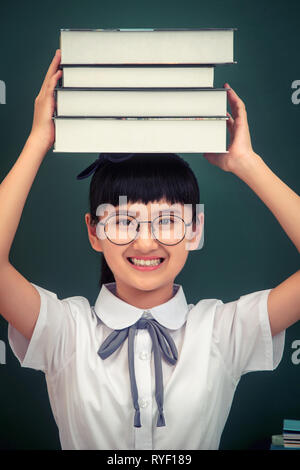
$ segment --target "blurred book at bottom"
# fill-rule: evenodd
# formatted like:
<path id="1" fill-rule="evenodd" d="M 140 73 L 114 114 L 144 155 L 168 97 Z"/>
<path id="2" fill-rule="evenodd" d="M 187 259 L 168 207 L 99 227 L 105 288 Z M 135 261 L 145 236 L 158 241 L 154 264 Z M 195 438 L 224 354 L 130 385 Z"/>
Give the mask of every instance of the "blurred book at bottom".
<path id="1" fill-rule="evenodd" d="M 283 429 L 283 433 L 284 447 L 287 448 L 296 448 L 300 449 L 300 420 L 296 420 L 286 419 L 284 420 Z"/>
<path id="2" fill-rule="evenodd" d="M 281 435 L 272 435 L 272 440 L 270 448 L 270 450 L 284 450 L 284 445 L 283 436 Z"/>
<path id="3" fill-rule="evenodd" d="M 202 153 L 206 152 L 219 153 L 226 152 L 227 122 L 228 117 L 215 117 L 159 118 L 97 117 L 54 117 L 55 129 L 55 137 L 54 152 L 77 152 L 81 153 L 116 152 L 171 153 Z"/>
<path id="4" fill-rule="evenodd" d="M 272 443 L 269 450 L 300 450 L 300 420 L 285 419 L 283 422 L 283 435 L 272 435 Z"/>

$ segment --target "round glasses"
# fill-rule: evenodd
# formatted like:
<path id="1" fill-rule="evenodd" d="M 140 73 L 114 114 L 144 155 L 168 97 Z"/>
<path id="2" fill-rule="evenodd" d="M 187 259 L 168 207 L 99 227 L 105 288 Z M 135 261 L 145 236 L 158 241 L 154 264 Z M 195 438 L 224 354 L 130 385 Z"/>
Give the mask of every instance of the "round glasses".
<path id="1" fill-rule="evenodd" d="M 139 221 L 134 217 L 129 215 L 113 214 L 104 222 L 98 222 L 98 224 L 104 226 L 104 231 L 108 240 L 113 243 L 119 245 L 125 245 L 131 243 L 138 235 L 141 223 L 151 224 L 151 232 L 155 239 L 165 245 L 175 245 L 179 243 L 184 239 L 186 232 L 186 227 L 191 225 L 193 222 L 187 223 L 180 217 L 176 215 L 161 215 L 150 221 Z"/>

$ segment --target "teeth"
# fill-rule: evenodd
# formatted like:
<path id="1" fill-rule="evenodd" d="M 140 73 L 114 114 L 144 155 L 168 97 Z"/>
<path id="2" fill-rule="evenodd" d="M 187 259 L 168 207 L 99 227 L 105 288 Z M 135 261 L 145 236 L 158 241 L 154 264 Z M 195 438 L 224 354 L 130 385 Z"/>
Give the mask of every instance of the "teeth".
<path id="1" fill-rule="evenodd" d="M 133 264 L 141 266 L 155 266 L 160 264 L 161 262 L 159 258 L 158 259 L 148 260 L 143 260 L 135 258 L 130 258 L 130 259 L 133 263 Z"/>

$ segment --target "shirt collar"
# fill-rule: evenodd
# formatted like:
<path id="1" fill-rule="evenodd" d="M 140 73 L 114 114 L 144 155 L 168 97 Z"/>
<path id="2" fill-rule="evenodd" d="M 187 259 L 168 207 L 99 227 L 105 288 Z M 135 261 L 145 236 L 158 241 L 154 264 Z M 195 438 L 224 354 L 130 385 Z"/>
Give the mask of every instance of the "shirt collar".
<path id="1" fill-rule="evenodd" d="M 181 327 L 185 322 L 189 308 L 181 285 L 174 284 L 173 289 L 173 298 L 164 303 L 149 309 L 141 309 L 127 303 L 115 295 L 116 282 L 103 284 L 95 303 L 94 310 L 96 314 L 105 325 L 113 329 L 122 329 L 130 326 L 137 322 L 144 314 L 145 317 L 147 313 L 160 323 L 164 327 L 175 330 Z"/>

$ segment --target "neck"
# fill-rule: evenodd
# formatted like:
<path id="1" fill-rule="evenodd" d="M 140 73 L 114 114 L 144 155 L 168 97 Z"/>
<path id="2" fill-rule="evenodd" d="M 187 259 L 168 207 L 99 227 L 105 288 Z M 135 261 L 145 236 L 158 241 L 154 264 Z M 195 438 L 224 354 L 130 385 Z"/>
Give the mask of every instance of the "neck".
<path id="1" fill-rule="evenodd" d="M 159 288 L 147 291 L 138 289 L 134 287 L 127 285 L 119 281 L 116 281 L 116 295 L 122 300 L 129 304 L 142 309 L 149 309 L 156 306 L 160 305 L 170 300 L 173 296 L 173 282 Z"/>

